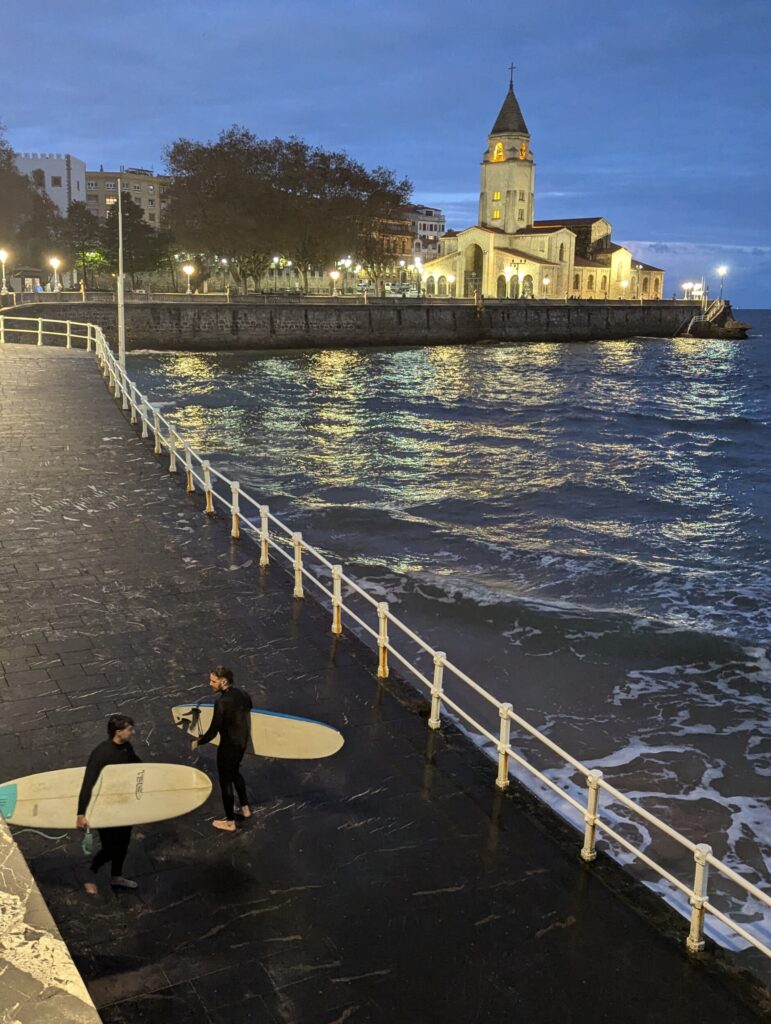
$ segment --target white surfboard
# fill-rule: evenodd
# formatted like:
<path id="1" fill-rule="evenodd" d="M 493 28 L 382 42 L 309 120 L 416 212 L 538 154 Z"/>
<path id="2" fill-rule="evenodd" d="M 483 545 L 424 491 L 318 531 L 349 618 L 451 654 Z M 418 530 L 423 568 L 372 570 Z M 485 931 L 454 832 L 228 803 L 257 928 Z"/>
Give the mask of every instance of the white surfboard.
<path id="1" fill-rule="evenodd" d="M 122 765 L 108 765 L 102 771 L 95 785 L 86 813 L 90 827 L 100 828 L 143 824 L 169 819 L 189 812 L 200 806 L 209 796 L 213 784 L 206 774 L 191 766 L 176 764 L 139 763 Z M 0 813 L 10 824 L 46 828 L 75 829 L 78 799 L 86 767 L 76 767 L 26 776 L 0 785 Z"/>
<path id="2" fill-rule="evenodd" d="M 331 726 L 310 719 L 257 709 L 251 709 L 251 743 L 246 752 L 264 757 L 294 759 L 318 759 L 330 756 L 338 751 L 344 743 L 343 735 Z M 212 721 L 214 705 L 210 702 L 201 704 L 176 706 L 171 709 L 174 723 L 193 737 L 202 735 L 209 727 Z M 219 745 L 219 735 L 211 743 Z"/>

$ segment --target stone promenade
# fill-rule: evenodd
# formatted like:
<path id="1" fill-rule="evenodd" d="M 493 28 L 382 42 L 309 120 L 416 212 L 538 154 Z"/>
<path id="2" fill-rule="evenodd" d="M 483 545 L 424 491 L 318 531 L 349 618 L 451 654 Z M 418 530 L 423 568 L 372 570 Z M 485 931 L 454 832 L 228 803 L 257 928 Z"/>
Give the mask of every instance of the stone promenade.
<path id="1" fill-rule="evenodd" d="M 645 908 L 656 904 L 603 857 L 591 868 L 580 863 L 578 837 L 519 791 L 496 792 L 494 767 L 451 729 L 435 735 L 426 728 L 425 705 L 400 683 L 377 684 L 374 656 L 353 638 L 331 636 L 328 612 L 311 600 L 293 601 L 290 580 L 277 565 L 261 573 L 251 541 L 232 546 L 224 522 L 204 517 L 200 495 L 189 496 L 131 427 L 106 389 L 91 356 L 59 349 L 4 345 L 0 361 L 0 779 L 81 764 L 104 733 L 105 716 L 118 709 L 135 717 L 140 727 L 137 749 L 143 759 L 189 761 L 213 771 L 212 750 L 195 755 L 170 720 L 170 705 L 206 695 L 209 666 L 224 660 L 261 707 L 319 718 L 343 730 L 347 741 L 339 755 L 320 763 L 249 760 L 245 769 L 257 813 L 236 836 L 219 833 L 209 823 L 220 809 L 216 795 L 194 815 L 135 830 L 126 870 L 141 882 L 138 894 L 103 891 L 96 900 L 81 893 L 77 879 L 83 860 L 76 832 L 47 839 L 26 831 L 18 840 L 105 1024 L 278 1024 L 412 1024 L 649 1022 L 741 1024 L 762 1019 L 749 991 L 707 956 L 694 963 L 681 946 L 686 924 L 662 908 L 655 922 Z"/>

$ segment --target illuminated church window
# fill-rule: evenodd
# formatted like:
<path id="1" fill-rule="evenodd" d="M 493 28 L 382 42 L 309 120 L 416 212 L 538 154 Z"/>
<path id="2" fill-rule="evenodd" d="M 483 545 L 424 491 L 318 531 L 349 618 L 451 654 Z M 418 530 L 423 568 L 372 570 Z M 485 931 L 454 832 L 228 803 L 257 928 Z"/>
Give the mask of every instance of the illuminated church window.
<path id="1" fill-rule="evenodd" d="M 492 213 L 492 219 L 496 220 L 500 219 L 500 210 L 498 209 L 494 209 Z"/>
<path id="2" fill-rule="evenodd" d="M 495 144 L 492 159 L 495 162 L 503 162 L 505 159 L 503 144 L 499 142 Z"/>
<path id="3" fill-rule="evenodd" d="M 496 201 L 500 201 L 501 197 L 501 195 L 500 191 L 497 191 L 493 192 L 493 200 Z"/>

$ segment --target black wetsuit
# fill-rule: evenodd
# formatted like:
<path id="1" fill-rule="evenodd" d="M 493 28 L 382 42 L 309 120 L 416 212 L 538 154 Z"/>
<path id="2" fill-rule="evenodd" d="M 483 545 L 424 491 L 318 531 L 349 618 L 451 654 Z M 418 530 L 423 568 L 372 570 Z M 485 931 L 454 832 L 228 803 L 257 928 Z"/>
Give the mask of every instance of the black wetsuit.
<path id="1" fill-rule="evenodd" d="M 140 759 L 129 742 L 118 744 L 109 739 L 99 744 L 90 755 L 78 801 L 77 812 L 78 816 L 85 814 L 95 785 L 103 769 L 108 765 L 117 764 L 140 763 Z M 91 871 L 95 873 L 106 863 L 112 862 L 112 877 L 120 876 L 130 840 L 131 826 L 98 829 L 101 847 L 91 862 Z"/>
<path id="2" fill-rule="evenodd" d="M 198 740 L 199 745 L 208 743 L 219 734 L 220 740 L 217 755 L 217 766 L 226 821 L 234 821 L 234 786 L 241 806 L 248 804 L 245 782 L 240 772 L 240 765 L 250 740 L 250 713 L 252 706 L 251 697 L 244 691 L 232 686 L 220 694 L 215 704 L 211 726 Z"/>

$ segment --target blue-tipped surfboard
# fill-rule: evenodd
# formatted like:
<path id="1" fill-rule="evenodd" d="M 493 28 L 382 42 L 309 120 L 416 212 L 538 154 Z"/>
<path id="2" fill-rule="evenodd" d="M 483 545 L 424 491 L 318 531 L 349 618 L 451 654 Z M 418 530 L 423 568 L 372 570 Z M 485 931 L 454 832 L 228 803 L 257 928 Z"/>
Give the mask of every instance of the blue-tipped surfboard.
<path id="1" fill-rule="evenodd" d="M 306 718 L 252 708 L 250 715 L 251 721 L 251 742 L 246 752 L 264 757 L 292 759 L 318 759 L 330 756 L 338 751 L 344 743 L 344 738 L 338 730 L 323 723 Z M 193 737 L 202 735 L 209 727 L 212 721 L 214 705 L 210 703 L 174 706 L 171 710 L 174 723 Z M 219 744 L 218 736 L 211 742 Z"/>
<path id="2" fill-rule="evenodd" d="M 211 781 L 203 772 L 188 765 L 147 763 L 108 765 L 103 769 L 95 786 L 86 813 L 90 826 L 98 828 L 143 824 L 169 819 L 194 810 L 207 799 L 211 791 Z M 0 813 L 10 824 L 47 828 L 72 829 L 76 827 L 77 803 L 86 767 L 75 767 L 25 776 L 0 785 Z"/>

